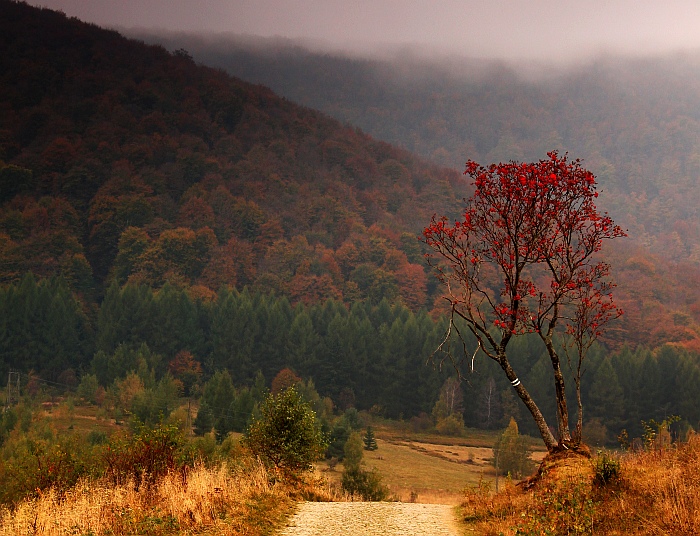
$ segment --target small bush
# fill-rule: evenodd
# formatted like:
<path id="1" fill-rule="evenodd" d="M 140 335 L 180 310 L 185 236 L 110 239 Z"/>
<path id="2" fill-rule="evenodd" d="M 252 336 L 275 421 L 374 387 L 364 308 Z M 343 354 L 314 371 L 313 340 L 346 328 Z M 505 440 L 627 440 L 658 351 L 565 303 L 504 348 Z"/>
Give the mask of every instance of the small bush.
<path id="1" fill-rule="evenodd" d="M 521 478 L 530 468 L 529 457 L 530 453 L 525 438 L 519 434 L 518 427 L 516 421 L 511 418 L 509 425 L 499 437 L 493 448 L 494 455 L 493 464 L 501 474 L 509 474 L 516 478 Z"/>
<path id="2" fill-rule="evenodd" d="M 255 419 L 248 429 L 245 440 L 251 451 L 269 465 L 273 465 L 278 470 L 289 475 L 312 468 L 312 462 L 322 457 L 326 447 L 326 441 L 316 424 L 315 414 L 309 405 L 301 397 L 293 386 L 285 391 L 276 395 L 270 394 L 260 409 L 260 417 Z"/>
<path id="3" fill-rule="evenodd" d="M 332 458 L 334 457 L 342 461 L 344 454 L 344 448 L 352 430 L 342 417 L 334 425 L 330 433 L 329 444 L 325 454 L 326 458 Z"/>
<path id="4" fill-rule="evenodd" d="M 439 420 L 436 425 L 436 429 L 441 435 L 454 436 L 459 436 L 463 434 L 464 430 L 464 424 L 461 415 L 453 414 Z"/>
<path id="5" fill-rule="evenodd" d="M 347 469 L 343 472 L 341 481 L 342 489 L 353 497 L 358 496 L 363 500 L 368 501 L 381 501 L 386 499 L 389 494 L 388 488 L 382 483 L 380 474 L 375 469 L 368 471 L 356 466 L 350 469 Z"/>
<path id="6" fill-rule="evenodd" d="M 87 442 L 92 446 L 104 444 L 107 440 L 107 435 L 104 431 L 92 430 L 88 434 L 86 438 Z"/>
<path id="7" fill-rule="evenodd" d="M 343 462 L 345 469 L 356 469 L 360 467 L 364 455 L 363 452 L 363 443 L 361 435 L 357 432 L 350 433 L 350 436 L 344 446 L 344 453 Z"/>
<path id="8" fill-rule="evenodd" d="M 39 492 L 52 488 L 60 495 L 70 488 L 82 477 L 91 471 L 91 460 L 85 444 L 74 434 L 58 437 L 49 429 L 11 438 L 4 452 L 5 459 L 0 460 L 0 503 L 5 504 L 13 503 L 28 497 L 36 496 Z"/>
<path id="9" fill-rule="evenodd" d="M 620 480 L 621 472 L 621 463 L 616 457 L 609 455 L 606 451 L 601 451 L 594 461 L 594 483 L 599 486 L 604 486 L 618 482 Z"/>
<path id="10" fill-rule="evenodd" d="M 411 427 L 414 432 L 423 432 L 428 430 L 433 427 L 433 420 L 429 414 L 423 412 L 416 416 L 412 417 L 410 421 Z"/>
<path id="11" fill-rule="evenodd" d="M 517 525 L 513 528 L 516 536 L 565 535 L 589 535 L 593 533 L 595 510 L 595 504 L 589 493 L 590 489 L 584 480 L 577 481 L 573 480 L 563 487 L 551 486 L 545 486 L 538 497 L 538 502 L 530 509 L 522 513 Z"/>
<path id="12" fill-rule="evenodd" d="M 143 481 L 151 486 L 158 478 L 182 466 L 179 459 L 182 445 L 182 436 L 175 425 L 158 425 L 154 428 L 142 427 L 132 436 L 114 435 L 105 449 L 103 456 L 105 468 L 105 476 L 115 485 L 122 485 L 132 479 L 137 490 Z"/>

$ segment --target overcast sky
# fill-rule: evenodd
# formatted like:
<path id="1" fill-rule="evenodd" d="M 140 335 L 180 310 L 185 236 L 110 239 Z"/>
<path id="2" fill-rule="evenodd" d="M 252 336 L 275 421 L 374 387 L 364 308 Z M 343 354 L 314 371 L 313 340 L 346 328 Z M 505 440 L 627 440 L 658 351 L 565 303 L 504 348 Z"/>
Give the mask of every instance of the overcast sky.
<path id="1" fill-rule="evenodd" d="M 643 54 L 663 53 L 687 49 L 700 49 L 700 0 L 357 0 L 29 0 L 31 4 L 62 10 L 68 15 L 109 27 L 180 30 L 190 32 L 224 32 L 320 40 L 341 48 L 348 48 L 364 52 L 383 49 L 388 45 L 417 45 L 427 51 L 454 53 L 480 57 L 552 59 L 577 59 L 605 52 Z"/>

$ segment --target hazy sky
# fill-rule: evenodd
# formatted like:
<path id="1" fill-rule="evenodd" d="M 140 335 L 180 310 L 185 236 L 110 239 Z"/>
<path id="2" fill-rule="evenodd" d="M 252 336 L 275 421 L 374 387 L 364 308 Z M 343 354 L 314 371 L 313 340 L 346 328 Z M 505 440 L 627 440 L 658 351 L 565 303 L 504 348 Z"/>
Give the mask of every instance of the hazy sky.
<path id="1" fill-rule="evenodd" d="M 661 53 L 683 49 L 700 49 L 700 0 L 338 0 L 29 0 L 31 4 L 60 9 L 69 15 L 104 26 L 131 28 L 181 30 L 191 32 L 227 32 L 319 40 L 335 45 L 366 52 L 392 45 L 414 44 L 426 50 L 484 57 L 554 59 L 579 58 L 603 52 L 646 54 Z"/>

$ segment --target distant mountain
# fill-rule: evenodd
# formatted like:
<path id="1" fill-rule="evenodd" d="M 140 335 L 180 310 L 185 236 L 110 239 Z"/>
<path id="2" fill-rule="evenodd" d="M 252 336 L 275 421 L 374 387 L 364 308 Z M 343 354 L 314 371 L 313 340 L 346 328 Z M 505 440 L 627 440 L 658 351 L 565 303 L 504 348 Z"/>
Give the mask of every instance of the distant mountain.
<path id="1" fill-rule="evenodd" d="M 467 158 L 486 164 L 511 159 L 533 161 L 544 157 L 548 150 L 570 151 L 598 176 L 604 195 L 600 202 L 630 231 L 631 238 L 663 257 L 700 264 L 700 53 L 654 58 L 609 58 L 563 68 L 543 65 L 512 67 L 503 63 L 461 58 L 423 59 L 409 53 L 391 59 L 373 60 L 332 53 L 313 52 L 291 41 L 220 36 L 207 38 L 181 35 L 143 36 L 171 47 L 186 47 L 199 62 L 226 69 L 230 74 L 267 86 L 288 99 L 318 109 L 361 128 L 371 135 L 445 165 L 461 170 Z"/>
<path id="2" fill-rule="evenodd" d="M 196 65 L 186 51 L 168 52 L 49 10 L 1 0 L 0 13 L 0 283 L 17 282 L 27 270 L 41 276 L 62 275 L 87 296 L 99 297 L 104 283 L 133 281 L 159 288 L 166 282 L 210 296 L 222 286 L 241 288 L 246 285 L 289 296 L 294 301 L 316 302 L 327 298 L 401 302 L 415 309 L 431 305 L 436 286 L 429 286 L 417 236 L 434 212 L 456 213 L 466 185 L 459 172 L 434 165 L 317 112 L 276 96 L 269 89 L 243 82 L 219 70 Z"/>
<path id="3" fill-rule="evenodd" d="M 106 284 L 129 282 L 186 289 L 193 296 L 212 300 L 220 287 L 251 288 L 288 297 L 292 303 L 317 303 L 327 300 L 403 303 L 412 309 L 433 308 L 441 290 L 424 265 L 418 235 L 434 213 L 456 216 L 469 187 L 459 170 L 432 163 L 362 132 L 356 127 L 276 95 L 269 89 L 234 78 L 220 69 L 197 65 L 187 50 L 145 44 L 52 11 L 0 0 L 0 284 L 16 283 L 29 271 L 40 277 L 63 276 L 88 307 L 100 301 Z M 269 65 L 292 69 L 282 78 L 353 116 L 373 118 L 388 131 L 409 133 L 402 144 L 453 166 L 457 159 L 539 158 L 538 152 L 562 146 L 600 175 L 604 193 L 600 198 L 636 240 L 618 244 L 609 253 L 620 285 L 617 293 L 627 313 L 608 343 L 656 346 L 668 342 L 700 349 L 700 276 L 693 258 L 697 181 L 691 180 L 698 139 L 689 139 L 697 122 L 689 100 L 660 98 L 657 107 L 646 112 L 648 127 L 630 122 L 623 90 L 607 101 L 616 84 L 600 87 L 575 73 L 577 85 L 565 78 L 550 79 L 550 86 L 521 81 L 512 71 L 478 64 L 479 77 L 465 80 L 462 72 L 447 77 L 442 67 L 425 71 L 408 62 L 383 75 L 384 63 L 309 55 L 280 51 L 270 55 Z M 657 161 L 650 156 L 664 107 L 687 114 L 666 127 L 668 154 Z M 528 120 L 550 109 L 563 113 L 542 127 Z M 650 170 L 662 170 L 667 184 L 648 183 Z M 615 150 L 621 139 L 636 150 L 624 158 Z M 564 84 L 579 88 L 576 98 L 553 89 Z M 596 150 L 577 152 L 581 139 L 588 139 Z M 299 63 L 317 66 L 294 75 L 293 67 Z M 669 195 L 675 200 L 672 213 L 661 210 Z M 326 88 L 308 85 L 325 73 Z M 586 102 L 593 116 L 585 122 L 582 106 Z M 619 135 L 622 119 L 634 126 Z M 259 69 L 267 65 L 244 52 Z M 334 65 L 349 65 L 349 71 L 335 70 Z M 651 257 L 649 247 L 665 254 Z M 470 135 L 452 136 L 461 128 Z M 546 137 L 551 125 L 558 135 Z"/>
<path id="4" fill-rule="evenodd" d="M 620 343 L 656 345 L 668 341 L 700 349 L 700 87 L 700 53 L 657 58 L 610 58 L 562 69 L 540 65 L 515 68 L 499 62 L 453 58 L 426 60 L 410 54 L 379 60 L 311 50 L 289 40 L 229 36 L 139 35 L 145 40 L 156 40 L 171 48 L 186 47 L 199 62 L 222 68 L 249 81 L 264 84 L 286 97 L 356 125 L 372 135 L 459 170 L 468 158 L 485 164 L 513 159 L 535 161 L 553 149 L 567 151 L 598 176 L 602 194 L 599 202 L 630 234 L 608 251 L 619 286 L 618 293 L 627 312 L 623 320 L 624 329 L 611 335 Z"/>

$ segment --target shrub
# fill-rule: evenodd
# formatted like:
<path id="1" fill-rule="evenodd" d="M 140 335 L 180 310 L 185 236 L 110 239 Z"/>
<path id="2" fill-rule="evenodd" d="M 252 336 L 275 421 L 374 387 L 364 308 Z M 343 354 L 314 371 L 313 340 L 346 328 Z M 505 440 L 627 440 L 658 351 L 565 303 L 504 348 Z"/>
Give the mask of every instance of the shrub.
<path id="1" fill-rule="evenodd" d="M 516 421 L 511 418 L 509 425 L 499 438 L 493 448 L 494 456 L 493 462 L 498 471 L 503 474 L 511 474 L 514 478 L 519 478 L 527 471 L 529 463 L 529 451 L 524 437 L 519 434 L 518 427 Z"/>
<path id="2" fill-rule="evenodd" d="M 343 462 L 345 469 L 355 469 L 359 468 L 362 462 L 363 454 L 363 442 L 361 436 L 357 431 L 350 434 L 350 435 L 344 446 L 344 455 Z"/>
<path id="3" fill-rule="evenodd" d="M 58 436 L 49 428 L 41 430 L 33 430 L 28 434 L 13 436 L 6 445 L 3 454 L 6 458 L 0 461 L 0 503 L 7 504 L 29 497 L 36 496 L 38 492 L 53 488 L 60 496 L 83 476 L 90 472 L 91 457 L 85 444 L 74 434 Z"/>
<path id="4" fill-rule="evenodd" d="M 270 394 L 260 409 L 260 417 L 253 420 L 246 434 L 245 441 L 253 453 L 269 465 L 286 474 L 291 474 L 311 469 L 313 462 L 322 456 L 326 446 L 326 441 L 316 424 L 315 412 L 306 404 L 293 386 L 278 394 Z"/>
<path id="5" fill-rule="evenodd" d="M 15 427 L 19 419 L 17 414 L 12 407 L 8 409 L 8 410 L 0 414 L 0 445 L 2 445 L 7 437 L 11 434 L 10 433 Z"/>
<path id="6" fill-rule="evenodd" d="M 597 418 L 592 418 L 583 425 L 583 439 L 588 445 L 593 446 L 602 447 L 607 443 L 608 437 L 608 429 L 602 424 L 601 420 Z"/>
<path id="7" fill-rule="evenodd" d="M 464 431 L 464 424 L 461 415 L 456 414 L 452 414 L 439 420 L 436 425 L 436 429 L 441 435 L 456 436 L 460 436 Z"/>
<path id="8" fill-rule="evenodd" d="M 604 486 L 618 482 L 620 480 L 621 464 L 618 458 L 610 455 L 607 452 L 603 451 L 598 454 L 593 463 L 594 465 L 594 483 L 599 486 Z"/>
<path id="9" fill-rule="evenodd" d="M 97 445 L 101 445 L 107 441 L 107 434 L 103 431 L 96 430 L 92 430 L 87 434 L 86 439 L 89 444 L 93 446 Z"/>
<path id="10" fill-rule="evenodd" d="M 176 426 L 160 424 L 153 428 L 142 426 L 133 436 L 118 435 L 112 437 L 103 454 L 103 460 L 105 467 L 105 475 L 114 485 L 122 485 L 132 479 L 137 490 L 142 482 L 153 484 L 157 479 L 182 465 L 179 459 L 183 442 L 180 432 Z"/>
<path id="11" fill-rule="evenodd" d="M 83 400 L 90 403 L 96 403 L 99 386 L 98 380 L 96 375 L 87 374 L 83 376 L 77 388 L 76 393 L 79 399 Z"/>
<path id="12" fill-rule="evenodd" d="M 388 488 L 382 484 L 380 474 L 374 469 L 369 471 L 362 468 L 363 448 L 363 440 L 361 435 L 357 432 L 353 432 L 348 439 L 345 445 L 344 452 L 344 469 L 341 480 L 341 485 L 343 490 L 354 498 L 357 494 L 362 500 L 371 501 L 380 501 L 385 499 L 388 495 Z"/>
<path id="13" fill-rule="evenodd" d="M 424 412 L 422 412 L 417 416 L 412 417 L 410 421 L 411 427 L 414 432 L 423 432 L 428 430 L 433 427 L 433 421 L 430 415 Z"/>
<path id="14" fill-rule="evenodd" d="M 344 454 L 344 447 L 350 435 L 351 429 L 349 425 L 348 425 L 343 418 L 337 420 L 332 429 L 330 434 L 328 447 L 325 454 L 327 458 L 332 458 L 334 457 L 342 461 Z"/>
<path id="15" fill-rule="evenodd" d="M 357 494 L 362 500 L 369 501 L 380 501 L 385 500 L 388 496 L 388 488 L 382 484 L 381 477 L 375 469 L 369 471 L 362 469 L 358 466 L 345 470 L 342 475 L 341 484 L 344 491 L 350 494 L 354 498 Z"/>

